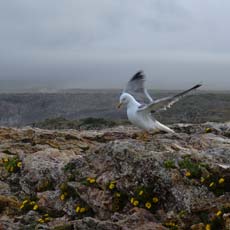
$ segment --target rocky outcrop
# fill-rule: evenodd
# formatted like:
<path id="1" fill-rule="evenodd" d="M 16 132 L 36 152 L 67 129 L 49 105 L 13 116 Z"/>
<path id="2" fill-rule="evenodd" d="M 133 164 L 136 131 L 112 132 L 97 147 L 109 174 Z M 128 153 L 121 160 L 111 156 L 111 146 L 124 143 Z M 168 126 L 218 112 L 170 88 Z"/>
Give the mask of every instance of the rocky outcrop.
<path id="1" fill-rule="evenodd" d="M 158 133 L 143 137 L 138 130 L 130 126 L 122 126 L 95 131 L 57 130 L 49 130 L 27 127 L 21 129 L 11 128 L 0 128 L 0 177 L 0 229 L 95 229 L 99 230 L 122 229 L 141 229 L 230 229 L 230 123 L 207 123 L 200 125 L 178 124 L 171 127 L 178 133 L 176 135 L 172 134 Z"/>

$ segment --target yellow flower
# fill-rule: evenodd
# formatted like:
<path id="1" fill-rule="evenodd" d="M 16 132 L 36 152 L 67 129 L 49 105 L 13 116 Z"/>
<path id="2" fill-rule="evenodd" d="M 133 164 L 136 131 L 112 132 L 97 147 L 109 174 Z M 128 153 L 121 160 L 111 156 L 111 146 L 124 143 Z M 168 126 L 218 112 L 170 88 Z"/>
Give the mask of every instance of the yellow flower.
<path id="1" fill-rule="evenodd" d="M 153 203 L 158 203 L 159 201 L 160 200 L 156 197 L 153 197 L 152 201 L 153 199 Z"/>
<path id="2" fill-rule="evenodd" d="M 207 133 L 211 132 L 213 130 L 210 128 L 206 128 L 205 131 Z"/>
<path id="3" fill-rule="evenodd" d="M 120 193 L 116 192 L 115 195 L 116 197 L 120 197 L 122 195 Z"/>
<path id="4" fill-rule="evenodd" d="M 132 197 L 130 201 L 132 203 L 132 205 L 135 199 Z"/>
<path id="5" fill-rule="evenodd" d="M 77 206 L 75 210 L 78 214 L 79 213 L 81 208 L 79 207 L 81 206 Z"/>
<path id="6" fill-rule="evenodd" d="M 96 181 L 93 177 L 90 181 L 90 183 L 95 183 Z"/>
<path id="7" fill-rule="evenodd" d="M 139 193 L 140 196 L 143 195 L 143 191 L 142 189 Z"/>
<path id="8" fill-rule="evenodd" d="M 9 170 L 11 172 L 15 171 L 14 170 L 14 167 L 12 165 Z"/>
<path id="9" fill-rule="evenodd" d="M 151 203 L 150 202 L 146 202 L 145 205 L 146 208 L 150 209 L 151 207 Z"/>
<path id="10" fill-rule="evenodd" d="M 138 206 L 139 202 L 138 200 L 135 200 L 133 203 L 134 206 Z"/>
<path id="11" fill-rule="evenodd" d="M 213 187 L 215 183 L 213 182 L 212 181 L 209 185 L 209 187 Z"/>
<path id="12" fill-rule="evenodd" d="M 115 184 L 114 183 L 110 183 L 109 188 L 111 190 L 113 190 L 115 188 Z"/>
<path id="13" fill-rule="evenodd" d="M 22 203 L 23 205 L 29 202 L 27 201 L 29 200 L 24 200 Z"/>
<path id="14" fill-rule="evenodd" d="M 171 227 L 177 227 L 177 225 L 173 222 L 168 222 L 164 224 L 166 225 L 164 226 Z"/>
<path id="15" fill-rule="evenodd" d="M 188 170 L 185 174 L 186 177 L 190 177 L 191 175 L 191 174 Z"/>
<path id="16" fill-rule="evenodd" d="M 205 230 L 211 230 L 211 226 L 212 225 L 208 224 L 205 226 Z"/>
<path id="17" fill-rule="evenodd" d="M 24 208 L 24 204 L 23 203 L 20 207 L 20 209 L 23 209 Z"/>
<path id="18" fill-rule="evenodd" d="M 224 178 L 220 178 L 218 182 L 220 184 L 224 183 L 225 181 L 225 179 Z"/>
<path id="19" fill-rule="evenodd" d="M 18 162 L 17 165 L 18 168 L 21 168 L 22 166 L 22 162 Z"/>
<path id="20" fill-rule="evenodd" d="M 65 194 L 61 194 L 60 199 L 61 200 L 63 201 L 65 198 Z"/>
<path id="21" fill-rule="evenodd" d="M 37 210 L 38 209 L 38 205 L 36 204 L 33 206 L 33 210 Z"/>
<path id="22" fill-rule="evenodd" d="M 96 182 L 95 178 L 92 178 L 88 177 L 87 180 L 90 184 L 92 184 Z"/>
<path id="23" fill-rule="evenodd" d="M 51 218 L 50 217 L 46 217 L 44 220 L 47 222 L 51 220 Z"/>
<path id="24" fill-rule="evenodd" d="M 205 178 L 203 177 L 200 178 L 201 183 L 203 183 L 205 180 Z"/>
<path id="25" fill-rule="evenodd" d="M 40 223 L 44 223 L 44 221 L 41 217 L 38 221 Z"/>
<path id="26" fill-rule="evenodd" d="M 223 212 L 219 211 L 216 213 L 216 216 L 220 216 L 222 213 Z"/>
<path id="27" fill-rule="evenodd" d="M 34 205 L 35 203 L 35 201 L 31 201 L 30 204 L 30 205 Z"/>
<path id="28" fill-rule="evenodd" d="M 9 159 L 8 158 L 4 158 L 2 159 L 3 163 L 5 163 L 9 161 Z"/>
<path id="29" fill-rule="evenodd" d="M 80 208 L 80 213 L 82 213 L 86 211 L 86 208 L 82 208 L 84 207 Z"/>
<path id="30" fill-rule="evenodd" d="M 49 216 L 48 212 L 47 214 L 44 214 L 44 217 L 48 217 Z"/>

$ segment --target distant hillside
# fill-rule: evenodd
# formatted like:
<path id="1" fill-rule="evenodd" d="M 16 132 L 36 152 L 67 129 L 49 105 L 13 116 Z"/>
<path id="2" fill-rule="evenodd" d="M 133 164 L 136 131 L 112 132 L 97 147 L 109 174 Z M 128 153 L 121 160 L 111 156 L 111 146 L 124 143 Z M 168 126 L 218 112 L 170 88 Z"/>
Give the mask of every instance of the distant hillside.
<path id="1" fill-rule="evenodd" d="M 117 120 L 126 119 L 125 110 L 119 111 L 115 108 L 119 98 L 120 91 L 116 90 L 74 90 L 70 91 L 64 91 L 57 93 L 31 93 L 9 94 L 0 94 L 0 125 L 13 126 L 21 126 L 49 119 L 60 117 L 70 120 L 76 120 L 89 117 Z M 221 93 L 208 92 L 204 93 L 195 92 L 194 94 L 188 96 L 173 106 L 170 110 L 155 115 L 161 122 L 168 123 L 183 122 L 188 123 L 196 123 L 208 121 L 214 121 L 223 122 L 229 120 L 230 116 L 230 93 L 225 92 Z M 154 93 L 156 99 L 157 98 L 173 94 L 176 92 L 158 91 Z"/>

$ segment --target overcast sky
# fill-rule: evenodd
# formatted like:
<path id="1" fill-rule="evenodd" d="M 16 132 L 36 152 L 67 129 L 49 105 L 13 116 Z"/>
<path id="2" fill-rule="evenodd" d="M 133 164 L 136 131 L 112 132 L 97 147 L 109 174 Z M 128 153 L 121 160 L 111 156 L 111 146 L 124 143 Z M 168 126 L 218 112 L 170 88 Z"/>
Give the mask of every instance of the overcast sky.
<path id="1" fill-rule="evenodd" d="M 79 88 L 122 88 L 127 80 L 139 69 L 144 70 L 147 76 L 147 87 L 158 89 L 183 89 L 201 81 L 205 84 L 204 89 L 230 90 L 230 0 L 224 0 L 101 0 L 0 0 L 0 87 L 11 88 L 15 87 L 20 88 L 40 87 Z"/>

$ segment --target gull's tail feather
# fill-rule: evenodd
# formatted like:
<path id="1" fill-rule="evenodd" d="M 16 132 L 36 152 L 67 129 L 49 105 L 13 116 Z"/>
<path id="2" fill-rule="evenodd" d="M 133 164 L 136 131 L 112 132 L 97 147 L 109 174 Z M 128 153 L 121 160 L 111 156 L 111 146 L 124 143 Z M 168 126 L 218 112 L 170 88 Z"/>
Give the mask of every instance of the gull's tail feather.
<path id="1" fill-rule="evenodd" d="M 161 123 L 157 121 L 154 123 L 156 124 L 156 128 L 163 131 L 170 133 L 175 133 L 175 131 L 166 126 Z"/>

